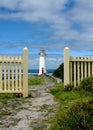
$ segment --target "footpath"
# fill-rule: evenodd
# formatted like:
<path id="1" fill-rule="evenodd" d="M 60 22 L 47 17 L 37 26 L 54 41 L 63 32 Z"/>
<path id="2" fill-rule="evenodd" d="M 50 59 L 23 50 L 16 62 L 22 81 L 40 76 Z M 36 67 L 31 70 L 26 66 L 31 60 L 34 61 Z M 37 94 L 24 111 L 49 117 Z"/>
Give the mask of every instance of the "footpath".
<path id="1" fill-rule="evenodd" d="M 49 130 L 50 128 L 51 122 L 53 117 L 54 117 L 58 110 L 59 103 L 56 101 L 55 100 L 53 95 L 49 93 L 50 91 L 50 89 L 54 89 L 55 85 L 55 84 L 50 78 L 45 76 L 45 84 L 43 85 L 29 86 L 29 97 L 27 98 L 20 98 L 12 99 L 8 101 L 7 105 L 5 105 L 1 103 L 0 106 L 0 130 Z"/>

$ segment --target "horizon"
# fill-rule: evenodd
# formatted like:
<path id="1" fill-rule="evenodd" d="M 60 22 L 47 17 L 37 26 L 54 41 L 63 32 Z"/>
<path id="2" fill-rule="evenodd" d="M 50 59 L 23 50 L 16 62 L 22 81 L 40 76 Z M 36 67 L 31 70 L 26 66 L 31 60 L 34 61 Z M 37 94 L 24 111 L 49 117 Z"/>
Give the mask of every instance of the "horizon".
<path id="1" fill-rule="evenodd" d="M 40 48 L 44 48 L 47 55 L 46 56 L 46 69 L 52 68 L 55 69 L 63 62 L 63 52 L 65 47 L 69 47 L 70 48 L 71 56 L 92 56 L 93 54 L 93 47 L 92 49 L 93 41 L 93 0 L 81 0 L 48 0 L 47 1 L 41 0 L 14 0 L 16 1 L 10 0 L 0 0 L 0 55 L 22 55 L 23 47 L 27 47 L 29 51 L 29 68 L 38 69 L 39 67 L 39 58 Z"/>
<path id="2" fill-rule="evenodd" d="M 38 75 L 39 73 L 39 69 L 28 69 L 28 75 Z M 52 73 L 56 70 L 54 69 L 47 69 L 46 72 L 48 74 L 54 74 Z"/>

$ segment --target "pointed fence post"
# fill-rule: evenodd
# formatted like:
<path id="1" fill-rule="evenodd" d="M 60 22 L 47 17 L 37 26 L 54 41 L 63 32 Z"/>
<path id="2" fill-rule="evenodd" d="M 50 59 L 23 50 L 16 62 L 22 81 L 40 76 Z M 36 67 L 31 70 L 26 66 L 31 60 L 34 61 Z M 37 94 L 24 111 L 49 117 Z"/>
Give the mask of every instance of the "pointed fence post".
<path id="1" fill-rule="evenodd" d="M 70 71 L 69 68 L 70 70 L 69 66 L 70 68 L 69 61 L 70 56 L 69 58 L 70 53 L 70 49 L 67 47 L 65 48 L 64 49 L 64 86 L 69 84 L 70 82 Z"/>
<path id="2" fill-rule="evenodd" d="M 28 50 L 29 49 L 25 48 L 23 50 L 23 97 L 28 97 Z"/>

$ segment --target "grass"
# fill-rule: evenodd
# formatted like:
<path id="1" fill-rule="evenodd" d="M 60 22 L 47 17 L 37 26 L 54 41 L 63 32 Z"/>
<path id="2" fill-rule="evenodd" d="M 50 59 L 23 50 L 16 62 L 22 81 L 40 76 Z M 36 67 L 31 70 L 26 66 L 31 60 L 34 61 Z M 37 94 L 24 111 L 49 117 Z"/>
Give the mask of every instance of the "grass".
<path id="1" fill-rule="evenodd" d="M 79 90 L 81 91 L 73 89 L 72 91 L 67 91 L 63 89 L 63 85 L 64 84 L 60 83 L 58 84 L 57 84 L 55 89 L 50 91 L 52 92 L 51 93 L 56 97 L 54 98 L 60 102 L 59 112 L 58 110 L 58 112 L 55 118 L 54 118 L 52 123 L 51 130 L 66 130 L 61 128 L 63 127 L 61 127 L 60 128 L 58 123 L 60 119 L 63 120 L 62 117 L 62 115 L 66 115 L 70 109 L 72 105 L 73 107 L 74 103 L 78 102 L 82 102 L 86 101 L 86 103 L 89 99 L 93 98 L 93 93 L 85 91 L 86 90 Z M 62 126 L 62 124 L 60 125 Z M 69 130 L 68 128 L 67 130 Z"/>
<path id="2" fill-rule="evenodd" d="M 8 94 L 4 93 L 6 94 L 0 94 L 0 102 L 5 103 L 3 104 L 7 104 L 7 102 L 9 99 L 13 99 L 17 97 L 16 96 L 15 94 Z"/>
<path id="3" fill-rule="evenodd" d="M 44 78 L 41 76 L 31 76 L 30 78 L 29 76 L 28 83 L 29 87 L 31 85 L 39 85 L 44 84 Z"/>

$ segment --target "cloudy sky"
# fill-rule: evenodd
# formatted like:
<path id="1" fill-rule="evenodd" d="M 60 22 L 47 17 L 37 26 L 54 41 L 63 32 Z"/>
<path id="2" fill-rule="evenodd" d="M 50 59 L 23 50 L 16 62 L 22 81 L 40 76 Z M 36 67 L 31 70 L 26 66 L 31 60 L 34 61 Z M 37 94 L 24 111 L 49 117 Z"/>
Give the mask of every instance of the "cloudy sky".
<path id="1" fill-rule="evenodd" d="M 45 48 L 47 54 L 46 61 L 47 68 L 57 68 L 59 65 L 63 60 L 63 53 L 64 47 L 68 46 L 71 50 L 71 55 L 79 56 L 82 55 L 93 55 L 93 0 L 0 0 L 0 55 L 9 55 L 22 54 L 22 51 L 24 47 L 28 47 L 29 51 L 29 68 L 38 68 L 39 64 L 39 57 L 38 52 L 39 54 L 41 47 Z"/>

